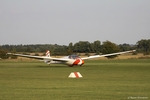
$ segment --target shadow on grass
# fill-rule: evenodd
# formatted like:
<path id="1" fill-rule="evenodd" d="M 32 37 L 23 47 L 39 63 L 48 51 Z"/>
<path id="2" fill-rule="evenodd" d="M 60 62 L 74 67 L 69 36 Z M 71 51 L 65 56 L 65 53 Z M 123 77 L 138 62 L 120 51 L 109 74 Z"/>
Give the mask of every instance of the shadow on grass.
<path id="1" fill-rule="evenodd" d="M 51 65 L 39 65 L 36 67 L 45 68 L 75 68 L 86 67 L 84 66 L 75 66 L 71 67 L 67 65 L 59 64 L 53 64 Z"/>
<path id="2" fill-rule="evenodd" d="M 36 67 L 45 68 L 68 68 L 70 66 L 65 65 L 61 64 L 63 65 L 57 64 L 53 64 L 49 65 L 39 65 Z"/>

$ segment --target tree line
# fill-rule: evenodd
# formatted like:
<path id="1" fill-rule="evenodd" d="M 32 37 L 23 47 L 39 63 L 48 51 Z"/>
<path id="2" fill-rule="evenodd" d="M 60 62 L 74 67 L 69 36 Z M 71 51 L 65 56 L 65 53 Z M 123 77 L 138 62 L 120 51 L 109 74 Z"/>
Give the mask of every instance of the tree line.
<path id="1" fill-rule="evenodd" d="M 51 51 L 51 55 L 55 56 L 56 55 L 67 55 L 75 53 L 86 53 L 88 56 L 88 53 L 103 54 L 112 53 L 122 51 L 132 50 L 135 49 L 139 52 L 144 54 L 145 55 L 150 54 L 150 39 L 146 40 L 147 39 L 141 39 L 143 40 L 139 40 L 136 44 L 133 45 L 127 44 L 126 43 L 117 45 L 118 44 L 113 43 L 110 41 L 104 41 L 102 44 L 101 41 L 97 40 L 91 43 L 87 41 L 80 41 L 74 44 L 70 42 L 68 46 L 64 45 L 52 44 L 44 44 L 26 45 L 21 45 L 23 44 L 17 45 L 1 45 L 0 48 L 0 58 L 6 59 L 7 58 L 6 53 L 8 52 L 19 53 L 17 52 L 26 53 L 37 53 L 42 52 L 44 54 L 46 50 L 50 50 Z"/>

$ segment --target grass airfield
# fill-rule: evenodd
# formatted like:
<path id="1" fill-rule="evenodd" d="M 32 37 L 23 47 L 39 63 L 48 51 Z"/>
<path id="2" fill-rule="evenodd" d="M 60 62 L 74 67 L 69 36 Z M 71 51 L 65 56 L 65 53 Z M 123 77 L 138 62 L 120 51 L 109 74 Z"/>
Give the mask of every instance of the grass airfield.
<path id="1" fill-rule="evenodd" d="M 106 100 L 113 100 L 140 99 L 150 99 L 150 59 L 126 59 L 124 60 L 86 60 L 84 65 L 80 67 L 78 66 L 73 67 L 69 67 L 65 65 L 57 64 L 53 64 L 49 66 L 45 63 L 34 61 L 35 62 L 21 61 L 0 61 L 0 100 L 101 100 L 99 99 Z M 80 78 L 74 79 L 68 77 L 71 72 L 80 72 L 84 78 Z"/>

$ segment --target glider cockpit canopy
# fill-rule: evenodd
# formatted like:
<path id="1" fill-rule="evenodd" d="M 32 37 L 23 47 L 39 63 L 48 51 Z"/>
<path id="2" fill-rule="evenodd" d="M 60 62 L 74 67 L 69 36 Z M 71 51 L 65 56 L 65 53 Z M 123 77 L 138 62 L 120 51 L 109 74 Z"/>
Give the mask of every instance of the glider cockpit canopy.
<path id="1" fill-rule="evenodd" d="M 76 59 L 81 58 L 77 55 L 73 54 L 71 55 L 69 55 L 68 58 L 71 59 Z"/>

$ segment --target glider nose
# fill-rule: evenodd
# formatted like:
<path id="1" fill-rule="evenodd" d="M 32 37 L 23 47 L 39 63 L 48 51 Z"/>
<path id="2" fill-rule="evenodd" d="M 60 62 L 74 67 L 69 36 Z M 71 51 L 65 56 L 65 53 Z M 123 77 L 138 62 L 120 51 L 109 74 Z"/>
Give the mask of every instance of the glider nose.
<path id="1" fill-rule="evenodd" d="M 73 63 L 73 65 L 77 65 L 82 66 L 84 64 L 84 60 L 80 59 L 76 59 Z"/>
<path id="2" fill-rule="evenodd" d="M 82 64 L 80 65 L 81 67 L 84 63 L 84 60 L 82 60 Z"/>

